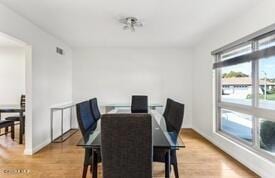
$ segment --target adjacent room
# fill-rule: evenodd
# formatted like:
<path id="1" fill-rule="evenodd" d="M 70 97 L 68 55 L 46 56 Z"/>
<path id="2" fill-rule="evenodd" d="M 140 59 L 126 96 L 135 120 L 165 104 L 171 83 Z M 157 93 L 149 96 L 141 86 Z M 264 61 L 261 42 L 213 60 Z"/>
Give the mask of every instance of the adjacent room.
<path id="1" fill-rule="evenodd" d="M 76 1 L 60 0 L 0 0 L 0 159 L 0 177 L 67 178 L 91 177 L 96 178 L 180 178 L 274 178 L 275 171 L 275 0 L 173 0 L 169 1 L 157 0 L 80 0 Z"/>
<path id="2" fill-rule="evenodd" d="M 16 144 L 24 144 L 25 121 L 25 117 L 24 115 L 26 102 L 25 98 L 26 86 L 26 81 L 25 77 L 26 71 L 25 72 L 26 56 L 26 49 L 24 45 L 16 40 L 12 39 L 5 35 L 0 34 L 0 77 L 2 83 L 0 87 L 0 93 L 4 93 L 0 97 L 1 104 L 0 107 L 1 128 L 3 131 L 0 135 L 6 135 L 10 132 L 12 142 Z M 1 139 L 1 141 L 5 141 L 5 139 Z"/>

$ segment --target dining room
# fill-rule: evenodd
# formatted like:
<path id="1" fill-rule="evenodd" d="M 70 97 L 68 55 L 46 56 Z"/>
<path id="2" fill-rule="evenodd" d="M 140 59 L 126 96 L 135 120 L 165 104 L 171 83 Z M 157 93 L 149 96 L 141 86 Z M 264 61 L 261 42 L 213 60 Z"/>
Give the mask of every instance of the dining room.
<path id="1" fill-rule="evenodd" d="M 274 178 L 275 172 L 275 43 L 275 0 L 174 0 L 170 1 L 156 0 L 89 0 L 70 1 L 66 0 L 0 0 L 0 169 L 0 177 L 9 178 L 57 178 L 165 178 L 179 177 L 196 178 Z"/>

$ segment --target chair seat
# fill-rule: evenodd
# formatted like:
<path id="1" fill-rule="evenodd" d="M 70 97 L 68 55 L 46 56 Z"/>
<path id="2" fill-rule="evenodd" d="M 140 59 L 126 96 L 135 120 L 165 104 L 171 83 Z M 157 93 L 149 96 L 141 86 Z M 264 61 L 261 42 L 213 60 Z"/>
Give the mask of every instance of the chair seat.
<path id="1" fill-rule="evenodd" d="M 20 121 L 20 116 L 12 116 L 5 118 L 5 120 L 10 121 Z M 23 116 L 23 120 L 25 120 L 25 116 Z"/>
<path id="2" fill-rule="evenodd" d="M 14 122 L 13 121 L 1 120 L 0 121 L 0 128 L 8 127 L 9 126 L 14 124 Z"/>

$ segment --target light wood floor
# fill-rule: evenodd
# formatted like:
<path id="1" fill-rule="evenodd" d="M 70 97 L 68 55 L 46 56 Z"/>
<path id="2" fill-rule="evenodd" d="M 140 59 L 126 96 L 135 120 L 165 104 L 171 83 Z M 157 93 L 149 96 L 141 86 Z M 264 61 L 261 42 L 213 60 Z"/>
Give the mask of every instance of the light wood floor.
<path id="1" fill-rule="evenodd" d="M 24 156 L 23 153 L 24 145 L 18 145 L 18 137 L 15 143 L 9 137 L 1 136 L 0 139 L 0 178 L 6 178 L 15 177 L 22 178 L 26 177 L 41 178 L 77 178 L 81 177 L 82 169 L 83 155 L 84 153 L 82 148 L 75 146 L 82 135 L 78 132 L 62 144 L 51 144 L 33 156 Z M 187 148 L 178 151 L 178 160 L 180 177 L 185 178 L 249 178 L 260 177 L 214 146 L 191 129 L 185 129 L 181 131 L 181 136 Z M 154 163 L 153 175 L 157 178 L 164 177 L 164 165 L 159 163 Z M 15 170 L 27 170 L 27 173 L 16 173 Z M 99 177 L 101 177 L 101 168 L 99 165 Z"/>

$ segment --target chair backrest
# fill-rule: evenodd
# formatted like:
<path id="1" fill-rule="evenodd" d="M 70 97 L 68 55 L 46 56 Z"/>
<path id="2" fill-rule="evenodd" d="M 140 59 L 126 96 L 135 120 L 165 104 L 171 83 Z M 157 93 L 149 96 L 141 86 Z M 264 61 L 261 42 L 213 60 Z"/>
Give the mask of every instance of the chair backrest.
<path id="1" fill-rule="evenodd" d="M 92 130 L 93 126 L 95 125 L 96 121 L 93 116 L 91 110 L 90 103 L 89 101 L 86 101 L 76 104 L 77 119 L 79 126 L 80 129 L 83 136 L 85 136 L 88 131 Z"/>
<path id="2" fill-rule="evenodd" d="M 163 115 L 165 119 L 165 121 L 168 117 L 169 111 L 171 107 L 171 105 L 173 101 L 172 99 L 168 98 L 167 97 L 166 105 Z"/>
<path id="3" fill-rule="evenodd" d="M 179 134 L 182 124 L 184 115 L 184 104 L 179 103 L 175 101 L 171 101 L 171 105 L 170 105 L 166 120 L 166 122 L 167 130 L 170 131 L 176 132 L 176 134 Z"/>
<path id="4" fill-rule="evenodd" d="M 101 141 L 103 172 L 103 178 L 123 178 L 127 177 L 134 178 L 152 178 L 152 124 L 151 115 L 147 114 L 104 114 L 101 119 Z"/>
<path id="5" fill-rule="evenodd" d="M 97 99 L 98 98 L 94 98 L 90 100 L 90 104 L 92 112 L 93 115 L 96 120 L 100 119 L 101 115 L 101 114 L 99 110 Z"/>
<path id="6" fill-rule="evenodd" d="M 148 113 L 148 97 L 146 96 L 139 95 L 136 95 L 132 96 L 131 112 L 134 113 Z"/>
<path id="7" fill-rule="evenodd" d="M 20 102 L 20 106 L 23 108 L 25 108 L 26 103 L 26 99 L 25 95 L 21 95 Z"/>

